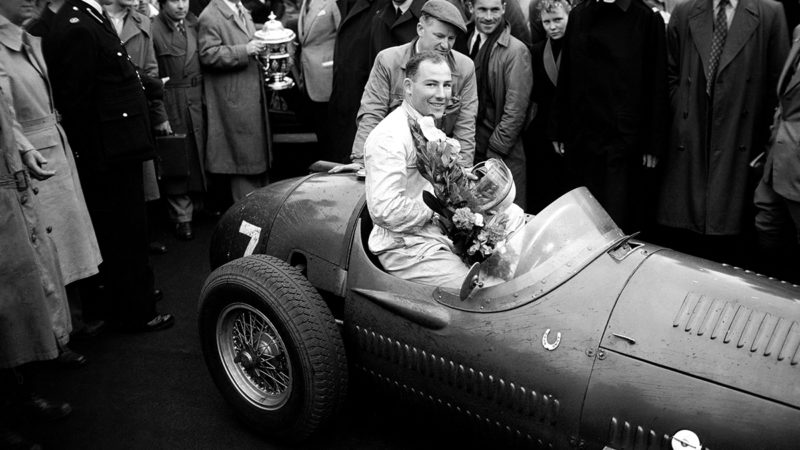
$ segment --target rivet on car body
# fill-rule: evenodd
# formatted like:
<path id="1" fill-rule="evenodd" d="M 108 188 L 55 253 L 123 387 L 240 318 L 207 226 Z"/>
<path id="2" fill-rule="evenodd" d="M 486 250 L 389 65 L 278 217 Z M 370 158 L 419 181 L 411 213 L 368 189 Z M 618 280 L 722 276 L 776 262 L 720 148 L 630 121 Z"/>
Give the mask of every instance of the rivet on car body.
<path id="1" fill-rule="evenodd" d="M 585 354 L 589 357 L 593 357 L 595 354 L 594 350 L 590 348 L 588 348 L 587 350 L 586 348 Z"/>
<path id="2" fill-rule="evenodd" d="M 605 352 L 601 349 L 600 351 L 599 349 L 597 353 L 598 359 L 603 360 L 607 357 L 606 356 Z"/>

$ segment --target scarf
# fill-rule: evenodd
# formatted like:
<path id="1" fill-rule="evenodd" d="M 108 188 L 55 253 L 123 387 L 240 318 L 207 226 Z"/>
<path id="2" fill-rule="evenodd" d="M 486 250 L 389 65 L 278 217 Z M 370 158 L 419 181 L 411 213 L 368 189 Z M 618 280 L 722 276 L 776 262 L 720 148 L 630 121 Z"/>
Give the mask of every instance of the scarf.
<path id="1" fill-rule="evenodd" d="M 510 24 L 505 20 L 487 37 L 486 41 L 482 46 L 476 56 L 475 61 L 475 67 L 479 99 L 478 122 L 485 117 L 486 105 L 493 101 L 491 89 L 491 84 L 488 78 L 489 62 L 493 48 L 500 36 Z"/>

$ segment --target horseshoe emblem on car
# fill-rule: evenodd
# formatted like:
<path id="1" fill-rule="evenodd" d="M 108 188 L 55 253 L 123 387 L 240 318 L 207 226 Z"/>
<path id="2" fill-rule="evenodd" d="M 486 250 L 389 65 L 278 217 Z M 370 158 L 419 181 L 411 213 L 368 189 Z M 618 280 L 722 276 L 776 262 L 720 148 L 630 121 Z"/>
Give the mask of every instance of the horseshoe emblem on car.
<path id="1" fill-rule="evenodd" d="M 559 346 L 561 339 L 561 333 L 557 331 L 555 342 L 551 344 L 548 339 L 549 334 L 551 330 L 548 328 L 545 332 L 542 337 L 542 343 L 543 347 L 549 351 L 553 351 Z"/>

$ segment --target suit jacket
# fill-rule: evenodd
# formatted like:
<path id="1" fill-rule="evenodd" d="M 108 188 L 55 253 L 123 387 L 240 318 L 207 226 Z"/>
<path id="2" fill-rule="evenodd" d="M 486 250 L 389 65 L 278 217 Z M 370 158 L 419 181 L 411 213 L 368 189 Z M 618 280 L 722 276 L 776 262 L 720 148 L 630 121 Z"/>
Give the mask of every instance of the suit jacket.
<path id="1" fill-rule="evenodd" d="M 691 0 L 675 6 L 667 31 L 668 51 L 668 79 L 672 124 L 669 134 L 666 158 L 663 162 L 664 177 L 657 214 L 657 221 L 664 225 L 709 235 L 731 235 L 740 233 L 745 223 L 753 221 L 746 212 L 752 202 L 754 180 L 749 180 L 749 162 L 766 147 L 770 134 L 769 130 L 777 100 L 776 86 L 789 49 L 786 22 L 781 5 L 771 0 L 739 0 L 720 58 L 712 103 L 706 92 L 706 77 L 713 33 L 713 8 L 711 0 Z"/>
<path id="2" fill-rule="evenodd" d="M 304 0 L 301 6 L 298 23 L 300 50 L 300 60 L 305 88 L 311 100 L 317 102 L 327 102 L 331 94 L 333 78 L 334 48 L 336 37 L 336 31 L 341 21 L 341 16 L 335 0 Z"/>
<path id="3" fill-rule="evenodd" d="M 56 106 L 62 117 L 62 123 L 69 137 L 79 167 L 85 165 L 97 168 L 104 168 L 127 161 L 140 161 L 152 159 L 154 152 L 154 142 L 151 130 L 146 97 L 135 67 L 109 21 L 89 4 L 79 0 L 67 0 L 54 19 L 51 31 L 43 40 L 43 53 L 50 72 Z"/>
<path id="4" fill-rule="evenodd" d="M 205 70 L 204 80 L 208 117 L 207 123 L 206 164 L 208 172 L 224 174 L 261 174 L 269 168 L 271 143 L 269 137 L 269 125 L 261 70 L 255 59 L 247 54 L 246 46 L 253 36 L 256 28 L 246 12 L 246 25 L 241 24 L 234 13 L 223 0 L 212 0 L 200 15 L 198 32 L 200 61 Z"/>
<path id="5" fill-rule="evenodd" d="M 777 86 L 778 98 L 778 107 L 775 114 L 773 126 L 773 135 L 770 141 L 763 178 L 779 195 L 796 202 L 800 202 L 800 72 L 798 68 L 800 53 L 800 25 L 794 29 L 793 44 L 785 63 Z"/>
<path id="6" fill-rule="evenodd" d="M 387 48 L 407 43 L 417 37 L 417 27 L 421 14 L 421 9 L 428 0 L 413 0 L 410 6 L 400 17 L 395 20 L 395 7 L 393 2 L 389 2 L 373 17 L 370 30 L 370 45 L 369 58 L 373 61 L 379 52 Z"/>

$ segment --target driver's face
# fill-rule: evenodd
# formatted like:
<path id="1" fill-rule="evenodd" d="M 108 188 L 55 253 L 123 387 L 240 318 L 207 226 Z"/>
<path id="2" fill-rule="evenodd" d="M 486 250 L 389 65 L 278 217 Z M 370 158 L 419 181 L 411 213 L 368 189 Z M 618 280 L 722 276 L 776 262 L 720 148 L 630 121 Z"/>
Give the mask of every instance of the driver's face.
<path id="1" fill-rule="evenodd" d="M 407 96 L 412 106 L 423 116 L 429 115 L 439 119 L 444 115 L 445 109 L 452 96 L 452 76 L 450 68 L 445 62 L 436 63 L 427 60 L 420 63 L 416 75 L 412 78 L 404 80 Z"/>

